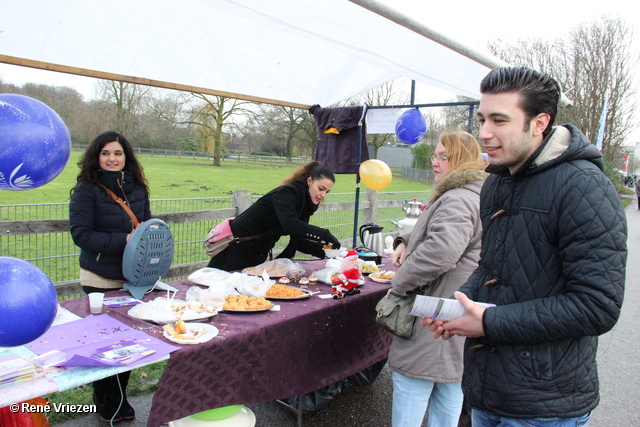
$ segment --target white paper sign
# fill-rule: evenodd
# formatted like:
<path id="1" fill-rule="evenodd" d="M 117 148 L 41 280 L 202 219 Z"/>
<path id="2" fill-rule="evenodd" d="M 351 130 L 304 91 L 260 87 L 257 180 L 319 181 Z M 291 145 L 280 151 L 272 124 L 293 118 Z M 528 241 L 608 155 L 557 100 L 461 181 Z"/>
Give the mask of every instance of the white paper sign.
<path id="1" fill-rule="evenodd" d="M 398 116 L 396 108 L 383 108 L 377 109 L 368 109 L 366 116 L 366 130 L 367 134 L 395 134 L 395 127 Z"/>

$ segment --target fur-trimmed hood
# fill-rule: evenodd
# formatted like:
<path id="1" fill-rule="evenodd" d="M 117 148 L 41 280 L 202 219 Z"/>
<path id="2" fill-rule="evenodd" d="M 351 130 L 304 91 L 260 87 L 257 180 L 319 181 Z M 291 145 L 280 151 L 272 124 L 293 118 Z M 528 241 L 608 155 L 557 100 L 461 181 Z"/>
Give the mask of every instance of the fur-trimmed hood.
<path id="1" fill-rule="evenodd" d="M 453 189 L 462 187 L 474 181 L 484 181 L 489 174 L 481 170 L 473 169 L 467 169 L 457 172 L 456 172 L 444 177 L 441 181 L 437 182 L 434 187 L 432 201 L 438 198 L 447 191 Z"/>

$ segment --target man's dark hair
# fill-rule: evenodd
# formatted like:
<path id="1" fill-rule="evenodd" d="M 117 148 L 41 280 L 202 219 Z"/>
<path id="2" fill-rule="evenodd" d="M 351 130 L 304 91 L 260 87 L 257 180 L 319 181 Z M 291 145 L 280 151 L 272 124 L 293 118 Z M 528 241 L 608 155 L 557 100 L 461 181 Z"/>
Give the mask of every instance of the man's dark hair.
<path id="1" fill-rule="evenodd" d="M 543 133 L 544 138 L 548 135 L 552 128 L 557 112 L 557 107 L 561 94 L 560 88 L 557 82 L 548 75 L 526 67 L 504 67 L 495 69 L 488 73 L 482 81 L 480 87 L 480 93 L 485 94 L 520 93 L 522 98 L 520 107 L 524 110 L 528 124 L 534 117 L 541 113 L 547 113 L 550 117 L 550 121 Z"/>

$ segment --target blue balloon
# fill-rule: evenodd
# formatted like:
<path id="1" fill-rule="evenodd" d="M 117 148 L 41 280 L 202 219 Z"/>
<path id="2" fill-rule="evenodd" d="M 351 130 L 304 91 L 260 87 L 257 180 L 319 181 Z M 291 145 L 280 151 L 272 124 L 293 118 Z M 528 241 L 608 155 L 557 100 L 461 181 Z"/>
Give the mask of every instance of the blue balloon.
<path id="1" fill-rule="evenodd" d="M 398 118 L 396 122 L 396 137 L 402 142 L 406 144 L 414 144 L 419 142 L 425 134 L 427 129 L 426 121 L 424 117 L 420 112 L 418 108 L 413 108 L 403 112 Z"/>
<path id="2" fill-rule="evenodd" d="M 55 111 L 42 102 L 26 96 L 14 94 L 0 94 L 0 189 L 18 191 L 36 188 L 49 182 L 59 175 L 64 168 L 70 156 L 71 148 L 71 142 L 70 135 L 65 124 Z"/>
<path id="3" fill-rule="evenodd" d="M 58 305 L 56 292 L 53 284 L 49 277 L 37 267 L 25 261 L 10 257 L 0 257 L 0 347 L 11 347 L 26 344 L 38 338 L 48 330 L 56 317 Z"/>

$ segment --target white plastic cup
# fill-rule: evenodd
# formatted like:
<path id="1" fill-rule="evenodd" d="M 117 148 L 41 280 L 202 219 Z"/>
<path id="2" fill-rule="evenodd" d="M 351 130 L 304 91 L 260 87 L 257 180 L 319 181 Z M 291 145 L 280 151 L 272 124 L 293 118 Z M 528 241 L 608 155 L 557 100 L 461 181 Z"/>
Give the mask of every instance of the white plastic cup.
<path id="1" fill-rule="evenodd" d="M 101 314 L 102 312 L 104 294 L 99 292 L 95 292 L 93 293 L 89 293 L 88 296 L 89 296 L 90 310 L 92 314 Z"/>

